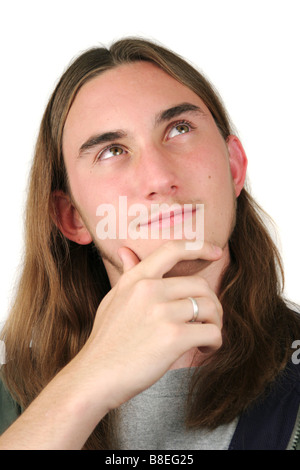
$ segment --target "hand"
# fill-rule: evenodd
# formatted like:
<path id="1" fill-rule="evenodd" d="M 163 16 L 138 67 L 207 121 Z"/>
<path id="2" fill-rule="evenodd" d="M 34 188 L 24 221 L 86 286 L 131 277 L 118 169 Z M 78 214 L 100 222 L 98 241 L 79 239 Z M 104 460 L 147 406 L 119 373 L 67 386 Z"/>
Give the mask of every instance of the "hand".
<path id="1" fill-rule="evenodd" d="M 94 389 L 97 398 L 97 384 L 103 380 L 101 373 L 105 371 L 107 386 L 110 390 L 108 409 L 115 408 L 154 383 L 163 375 L 178 358 L 191 349 L 197 347 L 205 349 L 205 352 L 212 352 L 219 348 L 222 343 L 222 307 L 216 295 L 209 287 L 207 282 L 199 275 L 162 278 L 179 261 L 199 259 L 215 261 L 221 257 L 222 253 L 215 250 L 212 244 L 206 243 L 198 250 L 185 250 L 185 241 L 172 241 L 166 243 L 141 262 L 129 248 L 121 248 L 120 254 L 124 267 L 124 273 L 99 306 L 90 338 L 78 356 L 84 361 L 92 392 Z M 199 308 L 197 323 L 189 323 L 193 315 L 193 307 L 188 297 L 195 297 Z"/>
<path id="2" fill-rule="evenodd" d="M 215 294 L 200 275 L 162 278 L 178 261 L 198 259 L 217 261 L 223 254 L 215 251 L 212 245 L 205 243 L 200 250 L 185 250 L 185 241 L 172 241 L 165 244 L 141 262 L 131 250 L 123 247 L 120 254 L 124 264 L 124 273 L 99 306 L 91 335 L 85 345 L 69 364 L 62 369 L 25 411 L 0 438 L 0 449 L 80 449 L 97 424 L 109 410 L 115 408 L 151 385 L 161 377 L 179 357 L 193 348 L 200 347 L 212 352 L 221 346 L 222 308 Z M 192 303 L 186 297 L 195 297 L 199 306 L 198 323 L 189 323 L 193 313 Z"/>

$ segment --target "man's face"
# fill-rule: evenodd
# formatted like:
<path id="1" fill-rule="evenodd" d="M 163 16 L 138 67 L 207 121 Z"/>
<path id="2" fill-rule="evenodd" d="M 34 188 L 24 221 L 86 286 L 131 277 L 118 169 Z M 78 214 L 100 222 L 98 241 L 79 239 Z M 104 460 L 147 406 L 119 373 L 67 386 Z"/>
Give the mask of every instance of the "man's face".
<path id="1" fill-rule="evenodd" d="M 78 93 L 66 120 L 63 138 L 63 152 L 73 200 L 80 215 L 101 252 L 108 272 L 121 272 L 121 264 L 117 252 L 119 247 L 126 246 L 132 249 L 141 260 L 165 241 L 161 239 L 133 239 L 129 236 L 125 239 L 116 237 L 100 240 L 97 235 L 97 225 L 99 221 L 98 207 L 106 203 L 115 207 L 118 225 L 119 218 L 120 196 L 126 197 L 127 208 L 137 203 L 145 206 L 150 216 L 152 205 L 171 204 L 204 204 L 204 239 L 223 247 L 227 245 L 235 215 L 235 199 L 238 193 L 232 177 L 232 165 L 227 144 L 222 137 L 207 107 L 197 95 L 151 63 L 137 62 L 132 64 L 123 65 L 106 72 L 85 84 Z M 134 217 L 128 216 L 128 224 Z M 189 217 L 195 218 L 197 214 L 193 213 Z"/>

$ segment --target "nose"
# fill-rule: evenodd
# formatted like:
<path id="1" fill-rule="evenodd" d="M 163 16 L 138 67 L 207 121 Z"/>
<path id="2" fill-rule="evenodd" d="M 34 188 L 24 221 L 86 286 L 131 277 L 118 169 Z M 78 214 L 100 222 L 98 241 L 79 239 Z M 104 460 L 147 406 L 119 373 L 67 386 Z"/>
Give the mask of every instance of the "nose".
<path id="1" fill-rule="evenodd" d="M 140 190 L 145 199 L 152 200 L 158 200 L 162 197 L 170 196 L 174 196 L 178 190 L 179 182 L 177 174 L 176 161 L 169 153 L 152 146 L 146 149 L 141 153 L 136 170 L 136 178 L 138 178 L 140 185 Z"/>

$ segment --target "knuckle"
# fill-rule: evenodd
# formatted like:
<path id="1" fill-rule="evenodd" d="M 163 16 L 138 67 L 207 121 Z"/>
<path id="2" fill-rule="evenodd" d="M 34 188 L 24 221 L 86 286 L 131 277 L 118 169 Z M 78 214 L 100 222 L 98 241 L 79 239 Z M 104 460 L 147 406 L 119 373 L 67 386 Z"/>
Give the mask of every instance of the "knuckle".
<path id="1" fill-rule="evenodd" d="M 210 338 L 211 346 L 212 346 L 216 349 L 220 348 L 223 342 L 222 334 L 220 329 L 215 325 L 211 325 Z"/>
<path id="2" fill-rule="evenodd" d="M 211 289 L 209 288 L 209 284 L 208 282 L 205 278 L 198 276 L 198 282 L 201 287 L 207 289 Z"/>
<path id="3" fill-rule="evenodd" d="M 164 341 L 166 345 L 172 346 L 178 342 L 178 339 L 181 334 L 181 329 L 179 325 L 174 323 L 168 323 L 165 328 L 163 338 L 164 336 Z"/>
<path id="4" fill-rule="evenodd" d="M 196 282 L 195 286 L 197 286 L 197 289 L 199 296 L 210 295 L 211 295 L 211 289 L 207 280 L 202 277 L 198 275 L 196 275 L 195 278 L 195 282 Z"/>
<path id="5" fill-rule="evenodd" d="M 140 279 L 135 283 L 134 290 L 137 295 L 142 296 L 150 296 L 152 295 L 154 290 L 155 290 L 155 281 L 151 279 Z"/>
<path id="6" fill-rule="evenodd" d="M 217 309 L 216 305 L 213 299 L 209 297 L 205 299 L 205 313 L 209 320 L 213 320 L 215 317 L 215 316 Z"/>
<path id="7" fill-rule="evenodd" d="M 220 321 L 222 326 L 223 326 L 223 314 L 224 314 L 222 306 L 220 302 L 218 302 L 217 307 Z"/>
<path id="8" fill-rule="evenodd" d="M 119 279 L 117 285 L 118 289 L 122 290 L 128 288 L 130 281 L 130 272 L 122 274 L 122 275 Z"/>
<path id="9" fill-rule="evenodd" d="M 155 317 L 159 317 L 159 318 L 164 316 L 166 311 L 166 305 L 163 303 L 157 303 L 153 305 L 152 309 L 152 313 Z"/>
<path id="10" fill-rule="evenodd" d="M 209 297 L 205 298 L 203 298 L 201 302 L 202 306 L 202 312 L 201 316 L 203 317 L 203 322 L 209 324 L 215 324 L 220 325 L 221 323 L 221 317 L 216 303 L 213 298 Z"/>
<path id="11" fill-rule="evenodd" d="M 174 240 L 169 240 L 164 243 L 163 248 L 164 249 L 168 251 L 173 251 L 177 245 L 176 245 Z"/>

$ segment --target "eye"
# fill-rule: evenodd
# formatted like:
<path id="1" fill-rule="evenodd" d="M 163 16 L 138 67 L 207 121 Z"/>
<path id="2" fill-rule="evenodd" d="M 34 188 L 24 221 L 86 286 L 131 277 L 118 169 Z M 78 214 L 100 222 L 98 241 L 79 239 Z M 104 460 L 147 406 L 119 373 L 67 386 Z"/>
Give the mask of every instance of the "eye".
<path id="1" fill-rule="evenodd" d="M 168 138 L 172 138 L 177 136 L 183 134 L 190 132 L 193 128 L 193 127 L 189 122 L 183 121 L 182 122 L 174 123 L 176 124 L 172 125 L 170 132 L 168 134 Z"/>
<path id="2" fill-rule="evenodd" d="M 110 145 L 102 150 L 97 156 L 97 161 L 100 160 L 104 160 L 108 159 L 112 157 L 116 157 L 127 153 L 123 148 L 117 145 Z"/>

